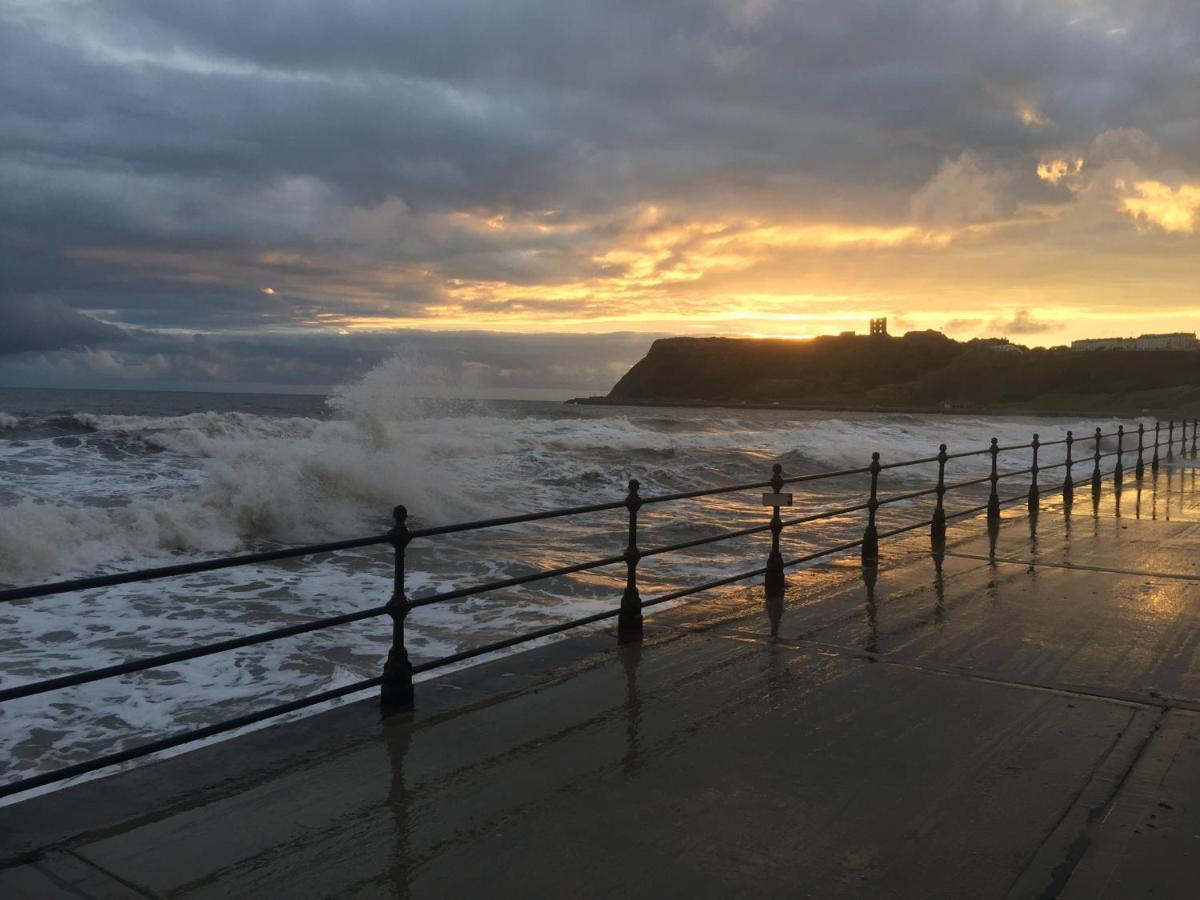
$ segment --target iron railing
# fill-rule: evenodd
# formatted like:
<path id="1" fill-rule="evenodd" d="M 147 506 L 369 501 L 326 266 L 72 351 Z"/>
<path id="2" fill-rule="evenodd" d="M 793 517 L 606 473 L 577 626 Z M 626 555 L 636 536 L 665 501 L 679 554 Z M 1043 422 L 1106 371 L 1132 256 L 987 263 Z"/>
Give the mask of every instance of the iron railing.
<path id="1" fill-rule="evenodd" d="M 1136 453 L 1135 478 L 1143 479 L 1147 466 L 1156 474 L 1163 459 L 1175 457 L 1175 420 L 1170 420 L 1164 443 L 1160 421 L 1154 424 L 1152 445 L 1145 425 L 1138 423 L 1136 448 L 1126 449 L 1124 425 L 1104 434 L 1100 428 L 1084 439 L 1068 431 L 1062 439 L 1001 446 L 994 437 L 988 447 L 951 454 L 943 443 L 935 455 L 885 464 L 876 452 L 867 466 L 788 477 L 776 463 L 771 479 L 668 494 L 641 496 L 639 481 L 631 479 L 624 499 L 411 530 L 405 506 L 396 506 L 390 531 L 365 537 L 62 581 L 0 591 L 0 602 L 7 603 L 66 593 L 388 544 L 394 552 L 394 589 L 388 602 L 350 612 L 52 678 L 0 688 L 0 702 L 38 695 L 386 615 L 391 619 L 391 645 L 381 674 L 295 700 L 0 785 L 2 798 L 214 736 L 376 687 L 385 713 L 409 708 L 414 700 L 414 675 L 614 618 L 619 642 L 640 640 L 645 609 L 760 576 L 770 592 L 782 591 L 787 569 L 858 549 L 864 566 L 878 565 L 880 541 L 928 526 L 933 550 L 944 549 L 948 521 L 984 513 L 990 531 L 999 526 L 1002 508 L 1024 501 L 1035 516 L 1043 495 L 1038 476 L 1051 469 L 1066 469 L 1057 491 L 1069 511 L 1076 488 L 1090 484 L 1093 502 L 1099 505 L 1104 477 L 1100 462 L 1116 456 L 1110 475 L 1116 492 L 1122 488 L 1125 457 Z M 405 587 L 406 550 L 411 541 L 622 509 L 628 513 L 627 543 L 620 553 L 564 566 L 410 598 Z M 414 665 L 406 650 L 405 620 L 413 609 L 623 563 L 626 582 L 619 606 Z M 764 489 L 763 502 L 772 509 L 767 523 L 645 549 L 639 546 L 638 514 L 642 507 Z M 761 533 L 771 534 L 766 565 L 643 599 L 638 587 L 638 566 L 641 560 Z M 858 503 L 786 519 L 781 511 L 791 499 L 784 487 L 863 475 L 870 476 L 866 500 Z M 779 540 L 786 529 L 865 511 L 863 537 L 789 559 L 783 557 Z M 879 497 L 881 473 L 936 463 L 936 482 L 928 488 Z M 932 496 L 934 505 L 929 518 L 880 532 L 877 514 L 882 507 Z M 948 461 L 988 456 L 989 474 L 952 483 L 945 481 Z M 944 502 L 947 494 L 987 484 L 987 502 L 947 513 Z M 1189 451 L 1187 420 L 1180 422 L 1179 456 L 1196 456 L 1199 425 L 1193 418 Z M 1029 467 L 1000 472 L 999 453 L 1031 450 Z M 1021 493 L 1001 498 L 999 481 L 1027 475 L 1031 482 Z M 1040 465 L 1040 450 L 1063 445 L 1066 458 L 1051 465 Z M 1090 457 L 1074 458 L 1076 444 L 1092 443 Z M 1091 474 L 1076 480 L 1075 468 L 1091 461 Z M 1102 453 L 1102 441 L 1116 437 L 1117 449 Z"/>

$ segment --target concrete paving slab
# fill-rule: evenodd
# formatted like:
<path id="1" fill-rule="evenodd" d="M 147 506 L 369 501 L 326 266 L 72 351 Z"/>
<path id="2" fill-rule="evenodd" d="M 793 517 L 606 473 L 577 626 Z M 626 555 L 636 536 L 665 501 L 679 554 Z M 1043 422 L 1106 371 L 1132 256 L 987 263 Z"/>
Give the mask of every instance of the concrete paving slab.
<path id="1" fill-rule="evenodd" d="M 1006 523 L 999 531 L 993 544 L 986 532 L 961 537 L 947 547 L 948 554 L 965 558 L 1021 562 L 1029 564 L 1099 569 L 1104 571 L 1155 574 L 1200 580 L 1200 561 L 1194 550 L 1200 540 L 1200 524 L 1192 523 L 1073 515 L 1069 520 L 1043 513 L 1032 532 L 1027 519 Z"/>
<path id="2" fill-rule="evenodd" d="M 1121 697 L 1149 704 L 1177 704 L 1200 709 L 1200 582 L 1178 577 L 1115 574 L 1121 566 L 1132 565 L 1144 550 L 1135 542 L 1127 548 L 1118 533 L 1093 539 L 1107 548 L 1110 571 L 1065 568 L 1055 563 L 1062 555 L 1031 553 L 1031 562 L 987 564 L 986 560 L 948 555 L 939 565 L 933 556 L 899 569 L 884 566 L 870 577 L 840 583 L 813 603 L 788 604 L 777 629 L 778 637 L 792 645 L 812 641 L 889 661 L 1027 684 Z M 747 618 L 733 626 L 739 634 L 767 641 L 772 631 L 761 619 Z M 1164 544 L 1156 562 L 1176 562 L 1188 546 L 1184 537 L 1176 545 Z M 1010 540 L 1010 550 L 1020 543 L 1029 550 L 1029 532 Z M 1172 531 L 1197 527 L 1170 525 Z"/>
<path id="3" fill-rule="evenodd" d="M 953 585 L 940 621 L 933 615 L 884 609 L 877 614 L 872 639 L 888 657 L 926 666 L 947 667 L 1012 681 L 1138 698 L 1143 702 L 1200 703 L 1200 586 L 1190 582 L 1058 569 L 1036 569 L 1032 575 L 1023 567 L 1001 564 L 993 574 L 977 573 Z M 834 641 L 855 640 L 852 628 L 827 634 Z M 859 627 L 862 642 L 872 638 L 872 629 Z"/>
<path id="4" fill-rule="evenodd" d="M 395 724 L 377 745 L 258 787 L 76 848 L 83 857 L 164 896 L 719 896 L 787 893 L 794 896 L 1002 897 L 1143 710 L 1121 702 L 1089 701 L 953 677 L 886 669 L 862 660 L 801 648 L 691 636 L 646 653 L 630 647 L 614 660 L 551 686 L 434 722 Z"/>

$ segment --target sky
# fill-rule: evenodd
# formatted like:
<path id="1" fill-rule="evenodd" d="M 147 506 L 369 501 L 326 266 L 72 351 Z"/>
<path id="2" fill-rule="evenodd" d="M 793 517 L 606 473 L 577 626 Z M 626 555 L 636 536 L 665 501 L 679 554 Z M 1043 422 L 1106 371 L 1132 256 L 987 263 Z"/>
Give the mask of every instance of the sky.
<path id="1" fill-rule="evenodd" d="M 1189 0 L 508 0 L 227 2 L 0 0 L 0 384 L 308 390 L 343 382 L 395 354 L 412 360 L 464 393 L 604 393 L 656 337 L 679 334 L 796 337 L 866 328 L 868 317 L 888 315 L 892 333 L 935 327 L 958 339 L 999 335 L 1027 345 L 1058 345 L 1080 337 L 1200 330 L 1200 3 Z"/>

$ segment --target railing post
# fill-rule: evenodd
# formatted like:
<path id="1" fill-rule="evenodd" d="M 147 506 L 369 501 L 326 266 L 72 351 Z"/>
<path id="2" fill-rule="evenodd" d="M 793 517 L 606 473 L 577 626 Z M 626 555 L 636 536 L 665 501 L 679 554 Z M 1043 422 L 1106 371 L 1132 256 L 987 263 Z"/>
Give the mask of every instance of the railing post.
<path id="1" fill-rule="evenodd" d="M 627 568 L 627 581 L 621 600 L 620 611 L 618 617 L 618 641 L 622 643 L 640 640 L 643 630 L 642 607 L 636 577 L 636 569 L 641 557 L 637 544 L 637 524 L 638 512 L 642 503 L 639 493 L 641 483 L 636 479 L 631 479 L 628 483 L 628 492 L 625 503 L 628 513 L 628 538 L 624 556 Z"/>
<path id="2" fill-rule="evenodd" d="M 1118 440 L 1116 461 L 1113 472 L 1113 478 L 1114 488 L 1119 491 L 1122 487 L 1124 470 L 1123 465 L 1123 452 L 1124 430 L 1122 423 L 1118 428 L 1117 436 Z"/>
<path id="3" fill-rule="evenodd" d="M 1200 424 L 1200 420 L 1193 419 L 1193 427 L 1190 451 L 1193 458 L 1197 457 L 1197 429 Z"/>
<path id="4" fill-rule="evenodd" d="M 1027 502 L 1029 513 L 1037 516 L 1040 508 L 1040 493 L 1038 483 L 1038 459 L 1040 443 L 1039 435 L 1035 432 L 1030 446 L 1032 450 L 1031 479 Z"/>
<path id="5" fill-rule="evenodd" d="M 780 546 L 780 539 L 783 528 L 780 505 L 773 505 L 770 524 L 771 544 L 765 576 L 765 587 L 768 592 L 775 593 L 783 590 L 785 583 L 783 561 Z M 772 490 L 777 495 L 781 493 L 784 486 L 781 464 L 777 463 L 773 465 L 771 483 Z"/>
<path id="6" fill-rule="evenodd" d="M 407 508 L 399 504 L 393 511 L 393 526 L 389 533 L 388 540 L 394 551 L 394 575 L 393 592 L 386 606 L 387 612 L 392 622 L 392 643 L 383 669 L 380 698 L 382 710 L 386 714 L 412 707 L 414 699 L 413 668 L 405 647 L 405 620 L 410 609 L 405 590 L 405 553 L 412 536 L 407 524 Z"/>
<path id="7" fill-rule="evenodd" d="M 1172 459 L 1174 455 L 1174 419 L 1169 420 L 1167 443 L 1167 450 L 1166 459 Z"/>
<path id="8" fill-rule="evenodd" d="M 1072 452 L 1074 440 L 1072 431 L 1068 429 L 1066 437 L 1066 456 L 1065 465 L 1066 469 L 1065 473 L 1062 493 L 1063 497 L 1064 509 L 1068 509 L 1073 503 L 1074 486 L 1073 471 L 1073 463 Z"/>
<path id="9" fill-rule="evenodd" d="M 1139 422 L 1138 433 L 1137 460 L 1135 470 L 1135 476 L 1140 482 L 1144 477 L 1145 466 L 1144 459 L 1144 424 Z"/>
<path id="10" fill-rule="evenodd" d="M 1101 497 L 1102 479 L 1100 467 L 1101 454 L 1100 450 L 1102 437 L 1101 427 L 1097 427 L 1095 430 L 1094 466 L 1092 476 L 1092 490 L 1093 502 L 1097 503 Z"/>
<path id="11" fill-rule="evenodd" d="M 1000 505 L 998 491 L 998 438 L 992 437 L 990 447 L 991 462 L 990 477 L 990 493 L 987 505 L 986 517 L 989 527 L 993 527 L 999 524 L 1000 518 Z"/>
<path id="12" fill-rule="evenodd" d="M 945 468 L 948 457 L 947 450 L 947 444 L 940 445 L 937 457 L 938 465 L 938 471 L 936 491 L 936 503 L 931 522 L 931 543 L 935 551 L 943 549 L 945 544 L 946 536 L 946 517 L 944 509 L 945 479 Z"/>
<path id="13" fill-rule="evenodd" d="M 1151 466 L 1152 473 L 1157 474 L 1160 465 L 1159 450 L 1161 423 L 1156 420 L 1155 427 L 1155 436 Z"/>
<path id="14" fill-rule="evenodd" d="M 1186 419 L 1181 421 L 1181 431 L 1180 454 L 1181 457 L 1186 457 L 1187 453 L 1187 424 Z"/>
<path id="15" fill-rule="evenodd" d="M 868 522 L 864 532 L 861 557 L 864 565 L 873 565 L 877 563 L 879 555 L 878 544 L 878 534 L 876 524 L 876 517 L 878 506 L 877 491 L 879 471 L 881 471 L 880 456 L 879 452 L 873 452 L 872 461 L 869 468 L 871 476 L 870 493 L 868 504 Z"/>

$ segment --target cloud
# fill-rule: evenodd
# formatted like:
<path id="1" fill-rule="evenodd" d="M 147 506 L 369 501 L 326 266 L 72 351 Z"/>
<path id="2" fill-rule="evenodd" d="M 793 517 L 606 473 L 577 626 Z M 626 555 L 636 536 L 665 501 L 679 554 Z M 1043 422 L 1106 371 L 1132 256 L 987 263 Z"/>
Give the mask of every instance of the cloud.
<path id="1" fill-rule="evenodd" d="M 1036 171 L 1039 178 L 1051 184 L 1057 184 L 1067 179 L 1077 176 L 1083 171 L 1084 159 L 1080 157 L 1072 160 L 1057 158 L 1046 160 L 1038 163 Z"/>
<path id="2" fill-rule="evenodd" d="M 1139 225 L 1152 225 L 1167 232 L 1190 233 L 1194 231 L 1198 212 L 1200 208 L 1200 185 L 1183 184 L 1175 189 L 1158 181 L 1148 180 L 1127 184 L 1122 180 L 1117 180 L 1115 187 L 1125 195 L 1120 198 L 1121 209 L 1135 219 Z"/>
<path id="3" fill-rule="evenodd" d="M 1041 112 L 1037 104 L 1028 95 L 1027 90 L 1020 86 L 1004 86 L 985 77 L 982 82 L 990 96 L 998 102 L 1010 108 L 1012 112 L 1023 125 L 1032 129 L 1044 128 L 1055 124 Z"/>
<path id="4" fill-rule="evenodd" d="M 1077 202 L 1074 218 L 1094 223 L 1109 218 L 1113 212 L 1127 216 L 1143 234 L 1163 233 L 1192 234 L 1200 207 L 1200 183 L 1187 181 L 1171 167 L 1159 145 L 1144 130 L 1133 128 L 1106 130 L 1091 141 L 1084 157 L 1051 156 L 1040 161 L 1035 172 L 1042 181 L 1064 187 L 1074 195 Z"/>
<path id="5" fill-rule="evenodd" d="M 1061 330 L 1064 326 L 1062 322 L 1037 320 L 1029 310 L 1022 309 L 1017 311 L 1010 320 L 994 319 L 988 323 L 987 329 L 993 332 L 999 332 L 1003 334 L 1028 335 L 1037 334 Z"/>
<path id="6" fill-rule="evenodd" d="M 955 160 L 944 160 L 937 172 L 912 198 L 911 205 L 913 215 L 918 221 L 932 225 L 951 226 L 985 223 L 997 219 L 1012 208 L 1003 194 L 1009 178 L 1005 173 L 988 169 L 976 153 L 964 152 Z"/>
<path id="7" fill-rule="evenodd" d="M 119 328 L 78 312 L 54 297 L 28 297 L 19 299 L 0 297 L 0 357 L 17 353 L 50 351 L 78 348 L 98 344 L 122 343 L 128 338 L 127 333 Z"/>
<path id="8" fill-rule="evenodd" d="M 759 29 L 778 4 L 778 0 L 720 0 L 719 6 L 724 9 L 732 26 L 738 29 L 749 31 Z"/>
<path id="9" fill-rule="evenodd" d="M 984 320 L 978 319 L 972 319 L 956 318 L 945 322 L 940 329 L 945 332 L 955 333 L 974 332 L 980 328 Z"/>
<path id="10" fill-rule="evenodd" d="M 1037 304 L 1090 309 L 1132 289 L 1168 308 L 1190 308 L 1193 272 L 1163 249 L 1194 225 L 1187 186 L 1200 183 L 1194 40 L 1200 29 L 1200 6 L 1169 0 L 1034 4 L 1025 2 L 885 4 L 872 0 L 787 4 L 763 0 L 595 4 L 582 0 L 331 6 L 311 0 L 253 8 L 235 2 L 90 4 L 1 0 L 6 25 L 0 33 L 0 322 L 5 347 L 68 356 L 86 373 L 85 346 L 125 353 L 151 378 L 150 357 L 116 345 L 133 331 L 254 334 L 395 328 L 448 330 L 645 332 L 838 328 L 893 306 L 916 310 L 930 324 Z M 284 362 L 268 355 L 253 379 L 293 377 Z M 229 361 L 163 352 L 172 369 L 184 357 L 231 372 Z"/>
<path id="11" fill-rule="evenodd" d="M 53 386 L 130 387 L 151 384 L 160 388 L 224 390 L 231 388 L 321 390 L 350 381 L 393 355 L 418 360 L 437 373 L 441 392 L 451 395 L 592 394 L 604 393 L 662 335 L 640 333 L 507 335 L 482 332 L 320 333 L 184 335 L 137 329 L 117 332 L 103 329 L 86 332 L 86 341 L 64 339 L 51 346 L 31 347 L 0 355 L 0 384 L 15 386 Z"/>
<path id="12" fill-rule="evenodd" d="M 1162 154 L 1160 149 L 1151 136 L 1139 128 L 1125 127 L 1107 130 L 1099 134 L 1091 141 L 1087 154 L 1092 163 L 1098 165 L 1115 162 L 1130 161 L 1140 165 L 1155 165 L 1160 159 Z"/>

